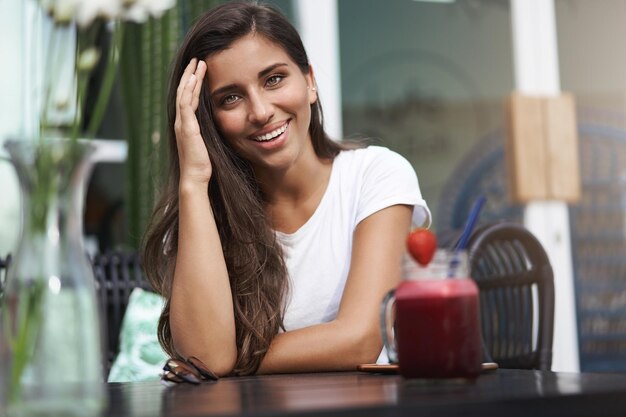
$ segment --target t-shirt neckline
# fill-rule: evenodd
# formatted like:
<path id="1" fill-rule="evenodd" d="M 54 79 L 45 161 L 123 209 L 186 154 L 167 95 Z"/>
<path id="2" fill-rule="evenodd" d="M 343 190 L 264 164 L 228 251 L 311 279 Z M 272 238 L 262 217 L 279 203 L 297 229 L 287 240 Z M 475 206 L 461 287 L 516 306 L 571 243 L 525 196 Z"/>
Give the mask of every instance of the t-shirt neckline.
<path id="1" fill-rule="evenodd" d="M 328 203 L 329 196 L 334 185 L 337 168 L 336 167 L 337 161 L 343 152 L 339 152 L 332 162 L 330 177 L 323 195 L 318 205 L 312 214 L 303 225 L 298 228 L 294 233 L 287 233 L 275 230 L 276 236 L 283 242 L 296 240 L 301 235 L 305 233 L 307 229 L 311 227 L 315 222 L 316 217 L 319 217 Z"/>

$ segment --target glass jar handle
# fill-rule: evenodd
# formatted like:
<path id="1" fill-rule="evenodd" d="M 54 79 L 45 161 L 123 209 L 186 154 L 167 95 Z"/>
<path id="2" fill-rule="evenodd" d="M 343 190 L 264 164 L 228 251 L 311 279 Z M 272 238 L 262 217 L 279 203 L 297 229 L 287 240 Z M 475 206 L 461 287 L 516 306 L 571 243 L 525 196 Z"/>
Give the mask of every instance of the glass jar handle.
<path id="1" fill-rule="evenodd" d="M 391 318 L 392 309 L 395 305 L 395 289 L 392 289 L 387 293 L 383 299 L 380 312 L 381 326 L 383 341 L 390 363 L 396 363 L 398 362 L 393 321 Z"/>

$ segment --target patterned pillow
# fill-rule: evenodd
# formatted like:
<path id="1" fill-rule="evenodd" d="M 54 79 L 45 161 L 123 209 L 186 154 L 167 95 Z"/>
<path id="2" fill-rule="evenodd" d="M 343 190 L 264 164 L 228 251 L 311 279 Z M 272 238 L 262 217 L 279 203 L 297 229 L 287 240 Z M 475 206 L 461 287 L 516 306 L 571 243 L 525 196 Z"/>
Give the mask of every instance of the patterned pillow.
<path id="1" fill-rule="evenodd" d="M 108 382 L 120 382 L 158 380 L 164 363 L 168 357 L 162 349 L 157 338 L 157 328 L 158 320 L 164 305 L 164 299 L 159 295 L 136 287 L 131 293 L 128 304 L 122 323 L 120 334 L 120 351 L 113 364 L 108 378 Z"/>

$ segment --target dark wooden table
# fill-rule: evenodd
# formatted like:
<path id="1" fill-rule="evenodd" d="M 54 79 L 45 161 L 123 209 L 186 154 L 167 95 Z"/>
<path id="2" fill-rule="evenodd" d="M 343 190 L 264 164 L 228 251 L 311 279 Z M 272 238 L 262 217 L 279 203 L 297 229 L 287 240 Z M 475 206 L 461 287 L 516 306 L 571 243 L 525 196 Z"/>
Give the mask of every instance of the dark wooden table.
<path id="1" fill-rule="evenodd" d="M 502 416 L 506 417 L 577 416 L 626 416 L 626 374 L 591 374 L 559 373 L 519 370 L 498 370 L 482 374 L 475 382 L 406 380 L 397 375 L 383 375 L 359 373 L 325 373 L 226 378 L 198 386 L 182 385 L 167 387 L 157 382 L 144 383 L 108 384 L 109 408 L 103 415 L 120 417 L 151 416 L 283 416 L 291 415 L 312 416 Z"/>

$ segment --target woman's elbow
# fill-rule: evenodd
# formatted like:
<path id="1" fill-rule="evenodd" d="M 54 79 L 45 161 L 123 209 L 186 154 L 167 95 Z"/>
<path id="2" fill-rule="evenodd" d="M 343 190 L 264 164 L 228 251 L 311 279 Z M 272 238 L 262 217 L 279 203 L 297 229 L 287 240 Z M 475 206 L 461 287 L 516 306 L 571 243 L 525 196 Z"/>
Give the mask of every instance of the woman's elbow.
<path id="1" fill-rule="evenodd" d="M 378 329 L 363 329 L 356 333 L 352 344 L 353 346 L 353 353 L 352 357 L 355 365 L 366 363 L 375 363 L 382 349 L 382 338 Z"/>
<path id="2" fill-rule="evenodd" d="M 231 375 L 235 367 L 237 356 L 236 348 L 230 349 L 221 349 L 209 352 L 207 349 L 200 349 L 196 346 L 190 348 L 175 343 L 176 351 L 185 358 L 194 357 L 198 359 L 215 374 L 219 377 Z"/>
<path id="3" fill-rule="evenodd" d="M 224 357 L 216 358 L 215 355 L 205 354 L 204 355 L 198 354 L 193 355 L 185 356 L 188 357 L 192 356 L 198 359 L 212 372 L 219 377 L 223 377 L 227 376 L 232 375 L 236 362 L 236 356 L 230 357 Z"/>
<path id="4" fill-rule="evenodd" d="M 214 365 L 208 367 L 219 377 L 223 377 L 227 376 L 232 375 L 235 366 L 236 360 L 235 359 L 227 361 L 221 361 Z"/>

